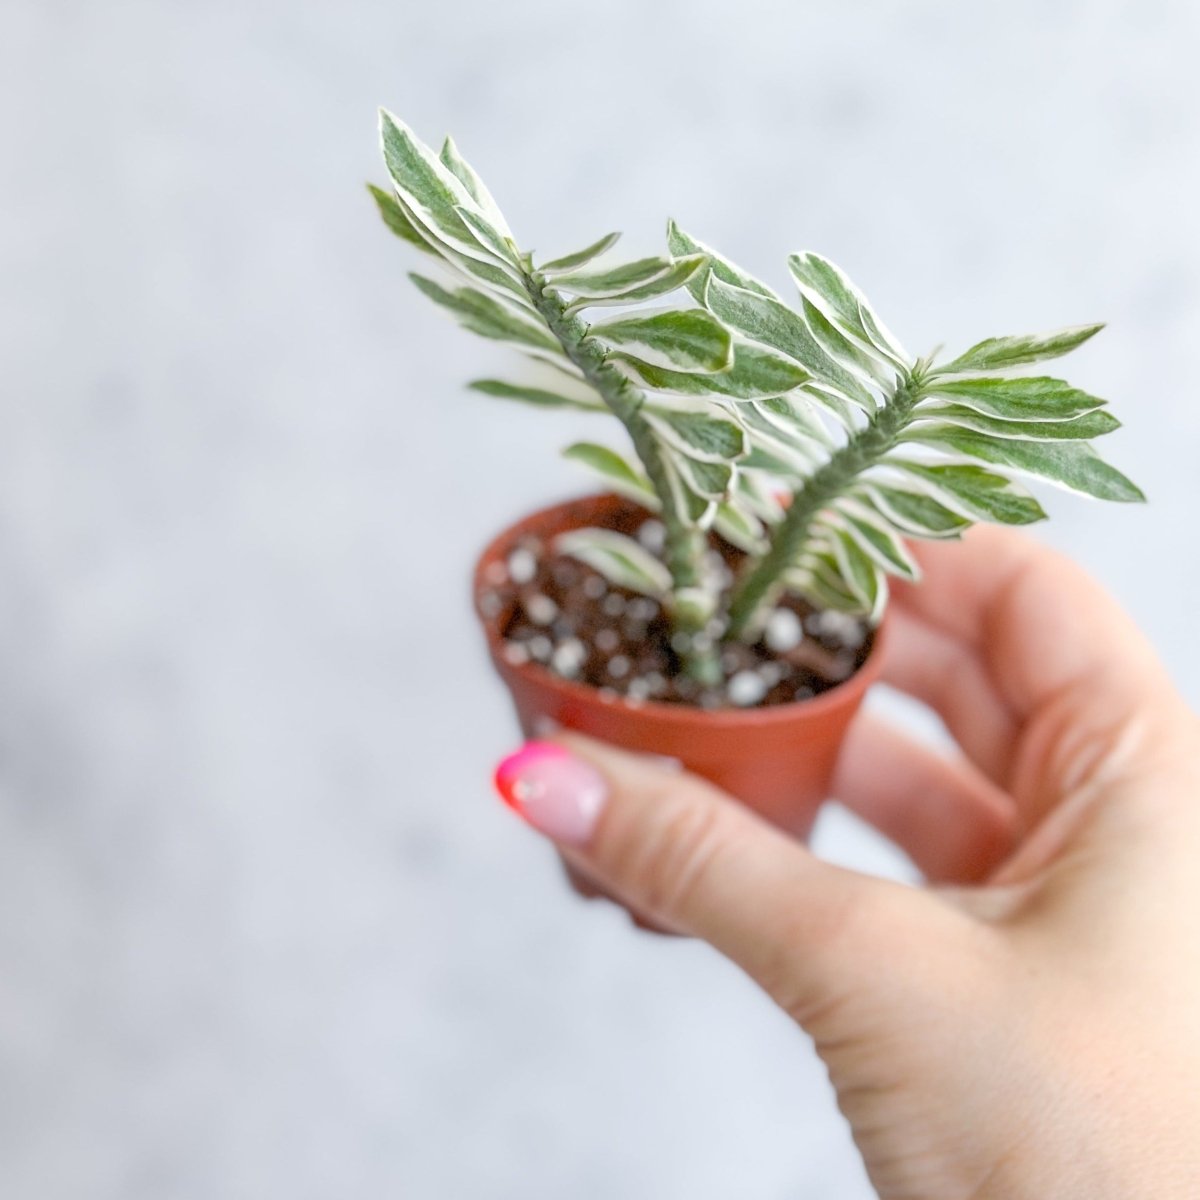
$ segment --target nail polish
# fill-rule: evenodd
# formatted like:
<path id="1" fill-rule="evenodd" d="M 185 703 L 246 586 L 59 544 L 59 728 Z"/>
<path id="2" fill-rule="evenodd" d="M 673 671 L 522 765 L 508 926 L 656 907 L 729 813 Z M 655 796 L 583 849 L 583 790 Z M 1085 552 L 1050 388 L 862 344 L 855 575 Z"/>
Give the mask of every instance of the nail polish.
<path id="1" fill-rule="evenodd" d="M 535 828 L 553 840 L 567 845 L 582 846 L 590 837 L 608 794 L 607 782 L 597 770 L 556 743 L 533 741 L 503 760 L 495 770 L 495 785 L 504 801 Z"/>

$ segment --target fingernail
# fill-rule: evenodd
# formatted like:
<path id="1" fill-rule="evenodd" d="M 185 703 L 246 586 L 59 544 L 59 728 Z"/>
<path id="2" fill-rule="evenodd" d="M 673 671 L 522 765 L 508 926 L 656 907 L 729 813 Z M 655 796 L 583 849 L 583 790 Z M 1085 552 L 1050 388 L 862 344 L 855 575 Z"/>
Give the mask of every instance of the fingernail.
<path id="1" fill-rule="evenodd" d="M 532 741 L 502 761 L 495 770 L 495 785 L 504 801 L 535 828 L 556 842 L 577 846 L 584 845 L 591 835 L 608 794 L 607 782 L 599 772 L 555 743 Z"/>

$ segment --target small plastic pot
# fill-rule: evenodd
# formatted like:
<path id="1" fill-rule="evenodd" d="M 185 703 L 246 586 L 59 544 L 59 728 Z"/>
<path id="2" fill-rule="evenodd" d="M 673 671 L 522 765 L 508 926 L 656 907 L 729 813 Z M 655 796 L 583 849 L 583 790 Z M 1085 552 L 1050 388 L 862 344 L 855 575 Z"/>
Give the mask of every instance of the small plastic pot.
<path id="1" fill-rule="evenodd" d="M 474 580 L 476 610 L 484 629 L 492 662 L 511 695 L 524 736 L 538 737 L 550 722 L 633 751 L 673 757 L 785 830 L 803 838 L 809 833 L 821 803 L 825 800 L 844 736 L 868 689 L 880 674 L 886 637 L 886 623 L 876 630 L 869 658 L 848 680 L 809 700 L 757 709 L 704 710 L 680 705 L 649 702 L 634 704 L 600 693 L 598 689 L 563 679 L 536 662 L 515 665 L 503 655 L 503 631 L 512 612 L 503 610 L 488 617 L 480 605 L 490 565 L 505 562 L 518 543 L 533 536 L 547 542 L 565 531 L 590 526 L 619 528 L 641 511 L 630 500 L 604 493 L 560 504 L 536 512 L 506 529 L 487 546 L 478 560 Z"/>

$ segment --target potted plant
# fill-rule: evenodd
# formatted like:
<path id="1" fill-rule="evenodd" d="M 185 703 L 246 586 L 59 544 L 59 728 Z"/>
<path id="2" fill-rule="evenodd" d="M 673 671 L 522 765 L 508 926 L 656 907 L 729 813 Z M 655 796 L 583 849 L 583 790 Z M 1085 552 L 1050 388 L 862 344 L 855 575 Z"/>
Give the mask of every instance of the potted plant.
<path id="1" fill-rule="evenodd" d="M 553 721 L 638 750 L 674 756 L 779 823 L 804 834 L 824 796 L 844 731 L 881 666 L 889 576 L 918 579 L 907 538 L 958 538 L 975 520 L 1027 525 L 1047 515 L 1017 477 L 1035 476 L 1103 500 L 1141 501 L 1139 488 L 1095 454 L 1090 441 L 1118 427 L 1105 402 L 1057 378 L 1011 371 L 1066 354 L 1092 337 L 1101 325 L 1080 326 L 1045 335 L 986 339 L 954 358 L 910 357 L 842 271 L 818 254 L 793 253 L 787 264 L 800 296 L 795 305 L 671 222 L 663 255 L 613 262 L 613 233 L 574 253 L 539 262 L 516 241 L 488 190 L 448 138 L 438 155 L 391 114 L 381 113 L 381 142 L 391 188 L 370 188 L 387 226 L 451 279 L 410 275 L 417 287 L 468 329 L 521 350 L 529 368 L 517 381 L 479 380 L 469 386 L 486 396 L 607 415 L 623 426 L 633 456 L 590 442 L 571 445 L 564 453 L 601 476 L 606 492 L 537 512 L 500 533 L 479 559 L 474 598 L 496 668 L 509 687 L 527 737 Z"/>

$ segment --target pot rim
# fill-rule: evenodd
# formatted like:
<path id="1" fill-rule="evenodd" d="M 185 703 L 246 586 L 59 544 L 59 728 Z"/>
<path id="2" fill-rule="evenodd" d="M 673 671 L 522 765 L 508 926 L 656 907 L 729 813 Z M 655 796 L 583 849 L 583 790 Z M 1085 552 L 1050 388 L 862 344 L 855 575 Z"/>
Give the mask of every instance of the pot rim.
<path id="1" fill-rule="evenodd" d="M 489 648 L 505 671 L 530 677 L 539 687 L 559 693 L 561 697 L 583 703 L 621 709 L 655 725 L 691 720 L 733 726 L 783 725 L 795 720 L 801 713 L 815 716 L 839 706 L 880 679 L 890 634 L 890 622 L 887 610 L 873 631 L 873 642 L 867 658 L 847 679 L 813 697 L 767 707 L 706 709 L 695 706 L 648 700 L 631 703 L 620 694 L 605 698 L 598 687 L 567 680 L 536 661 L 514 664 L 503 657 L 504 640 L 494 618 L 488 618 L 480 609 L 481 594 L 487 588 L 482 577 L 486 564 L 503 556 L 504 547 L 519 530 L 537 525 L 541 519 L 551 517 L 564 508 L 596 501 L 620 500 L 633 504 L 638 503 L 613 492 L 597 492 L 569 498 L 533 511 L 509 525 L 489 541 L 478 556 L 473 574 L 472 605 L 485 633 Z"/>

